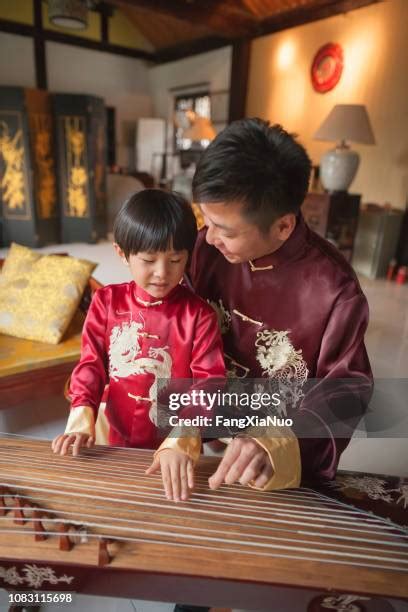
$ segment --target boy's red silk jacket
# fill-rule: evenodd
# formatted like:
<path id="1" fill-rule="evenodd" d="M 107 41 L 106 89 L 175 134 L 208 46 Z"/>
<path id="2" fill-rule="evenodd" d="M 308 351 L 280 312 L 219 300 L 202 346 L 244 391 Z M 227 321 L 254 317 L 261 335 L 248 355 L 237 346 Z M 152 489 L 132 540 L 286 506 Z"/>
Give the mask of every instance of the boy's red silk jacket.
<path id="1" fill-rule="evenodd" d="M 96 419 L 99 405 L 103 395 L 106 400 L 106 414 L 110 425 L 109 444 L 147 448 L 157 448 L 160 442 L 155 424 L 156 404 L 154 400 L 160 379 L 166 378 L 205 379 L 211 377 L 223 377 L 225 373 L 221 338 L 214 309 L 183 285 L 178 285 L 165 298 L 157 299 L 151 296 L 133 282 L 103 287 L 95 293 L 83 328 L 81 358 L 71 377 L 70 394 L 73 408 L 87 406 L 92 408 Z M 108 390 L 104 396 L 104 388 L 108 383 Z"/>

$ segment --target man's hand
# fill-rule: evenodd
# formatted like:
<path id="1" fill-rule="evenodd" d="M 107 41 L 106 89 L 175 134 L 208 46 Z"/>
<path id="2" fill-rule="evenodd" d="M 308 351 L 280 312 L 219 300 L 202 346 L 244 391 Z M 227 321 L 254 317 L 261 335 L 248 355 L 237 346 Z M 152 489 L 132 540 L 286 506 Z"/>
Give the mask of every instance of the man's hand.
<path id="1" fill-rule="evenodd" d="M 238 482 L 243 485 L 250 483 L 256 487 L 261 488 L 269 481 L 273 474 L 273 469 L 266 451 L 251 438 L 236 437 L 229 445 L 216 471 L 209 479 L 209 485 L 211 489 L 217 489 L 222 483 L 231 484 Z"/>
<path id="2" fill-rule="evenodd" d="M 194 465 L 192 460 L 184 453 L 171 449 L 164 449 L 157 454 L 153 462 L 145 473 L 152 474 L 161 469 L 162 478 L 165 491 L 166 499 L 176 501 L 174 502 L 185 501 L 189 498 L 190 491 L 194 488 Z"/>
<path id="3" fill-rule="evenodd" d="M 52 448 L 53 452 L 59 454 L 66 455 L 72 445 L 72 452 L 73 456 L 77 456 L 79 454 L 80 448 L 84 446 L 90 448 L 94 445 L 95 441 L 94 437 L 88 434 L 82 433 L 73 433 L 69 434 L 63 434 L 56 437 L 52 442 Z"/>

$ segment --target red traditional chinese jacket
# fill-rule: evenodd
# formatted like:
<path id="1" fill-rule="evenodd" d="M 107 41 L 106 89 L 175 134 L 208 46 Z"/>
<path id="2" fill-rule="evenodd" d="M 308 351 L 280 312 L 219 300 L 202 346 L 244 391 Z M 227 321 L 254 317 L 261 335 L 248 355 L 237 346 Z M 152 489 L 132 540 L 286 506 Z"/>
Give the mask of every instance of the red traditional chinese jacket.
<path id="1" fill-rule="evenodd" d="M 156 420 L 156 394 L 160 380 L 166 378 L 205 379 L 209 377 L 223 377 L 225 373 L 221 338 L 218 328 L 216 315 L 211 307 L 186 287 L 179 285 L 162 299 L 155 299 L 134 283 L 130 282 L 101 288 L 94 295 L 83 330 L 81 357 L 71 377 L 70 392 L 72 407 L 66 433 L 77 431 L 92 433 L 105 385 L 109 384 L 106 399 L 106 414 L 109 424 L 109 441 L 111 445 L 145 448 L 157 448 L 160 442 L 155 424 Z M 198 439 L 195 449 L 199 455 L 200 443 Z"/>
<path id="2" fill-rule="evenodd" d="M 304 398 L 294 420 L 294 429 L 298 438 L 298 452 L 292 443 L 275 453 L 275 439 L 264 445 L 274 465 L 276 478 L 279 471 L 287 471 L 289 459 L 292 463 L 291 472 L 298 470 L 296 466 L 300 461 L 303 477 L 333 478 L 341 454 L 348 442 L 351 432 L 338 436 L 332 430 L 333 412 L 341 418 L 348 418 L 346 405 L 352 413 L 351 420 L 355 426 L 359 411 L 370 395 L 372 375 L 364 343 L 364 336 L 368 321 L 368 305 L 353 270 L 336 248 L 308 228 L 300 214 L 295 229 L 287 241 L 275 252 L 257 260 L 239 264 L 230 264 L 216 248 L 205 242 L 206 229 L 201 230 L 192 260 L 191 273 L 192 284 L 199 295 L 207 300 L 217 311 L 222 332 L 227 369 L 232 376 L 258 378 L 274 378 L 296 382 L 291 388 L 300 393 L 308 378 L 358 380 L 357 391 L 347 396 L 347 385 L 337 387 L 334 393 L 315 394 Z M 304 430 L 313 430 L 316 437 L 301 437 Z M 351 406 L 357 401 L 361 406 Z"/>

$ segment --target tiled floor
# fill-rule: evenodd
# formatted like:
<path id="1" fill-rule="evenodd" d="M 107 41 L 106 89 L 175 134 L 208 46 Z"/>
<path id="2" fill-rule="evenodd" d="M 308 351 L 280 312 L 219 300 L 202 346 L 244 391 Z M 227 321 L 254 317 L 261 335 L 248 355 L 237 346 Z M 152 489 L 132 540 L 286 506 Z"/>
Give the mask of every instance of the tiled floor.
<path id="1" fill-rule="evenodd" d="M 373 281 L 361 277 L 361 283 L 367 296 L 370 308 L 370 322 L 366 338 L 366 343 L 375 378 L 408 378 L 408 285 L 402 286 L 382 280 Z M 408 444 L 406 438 L 370 438 L 356 435 L 343 455 L 340 467 L 358 470 L 408 476 Z M 68 406 L 64 399 L 56 398 L 49 400 L 46 404 L 41 402 L 31 402 L 13 409 L 0 410 L 0 431 L 50 439 L 62 431 L 66 420 Z M 42 250 L 49 252 L 68 252 L 72 255 L 88 259 L 99 263 L 93 275 L 104 284 L 129 281 L 129 271 L 116 256 L 110 243 L 102 242 L 96 245 L 75 244 L 51 246 Z M 100 598 L 90 598 L 78 597 L 75 607 L 70 606 L 70 611 L 107 612 L 165 612 L 172 610 L 173 606 L 169 604 Z M 0 591 L 0 610 L 4 609 L 2 597 L 5 593 Z M 42 610 L 50 611 L 57 608 L 45 606 Z M 0 250 L 0 257 L 5 256 L 6 250 Z M 384 406 L 385 414 L 388 406 Z"/>

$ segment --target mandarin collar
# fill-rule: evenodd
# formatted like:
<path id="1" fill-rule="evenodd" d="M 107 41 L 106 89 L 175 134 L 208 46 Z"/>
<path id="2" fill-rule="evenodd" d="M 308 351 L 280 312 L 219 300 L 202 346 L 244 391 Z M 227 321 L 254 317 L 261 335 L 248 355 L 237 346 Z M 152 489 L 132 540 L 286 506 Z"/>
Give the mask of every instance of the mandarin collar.
<path id="1" fill-rule="evenodd" d="M 163 297 L 157 298 L 151 295 L 143 289 L 132 280 L 133 289 L 133 293 L 137 302 L 139 305 L 149 307 L 158 306 L 171 300 L 175 298 L 181 289 L 181 285 L 179 284 Z"/>
<path id="2" fill-rule="evenodd" d="M 248 265 L 251 272 L 255 273 L 260 270 L 272 269 L 281 265 L 291 260 L 303 257 L 306 248 L 308 229 L 300 212 L 297 218 L 295 228 L 289 238 L 274 252 L 248 262 Z"/>

